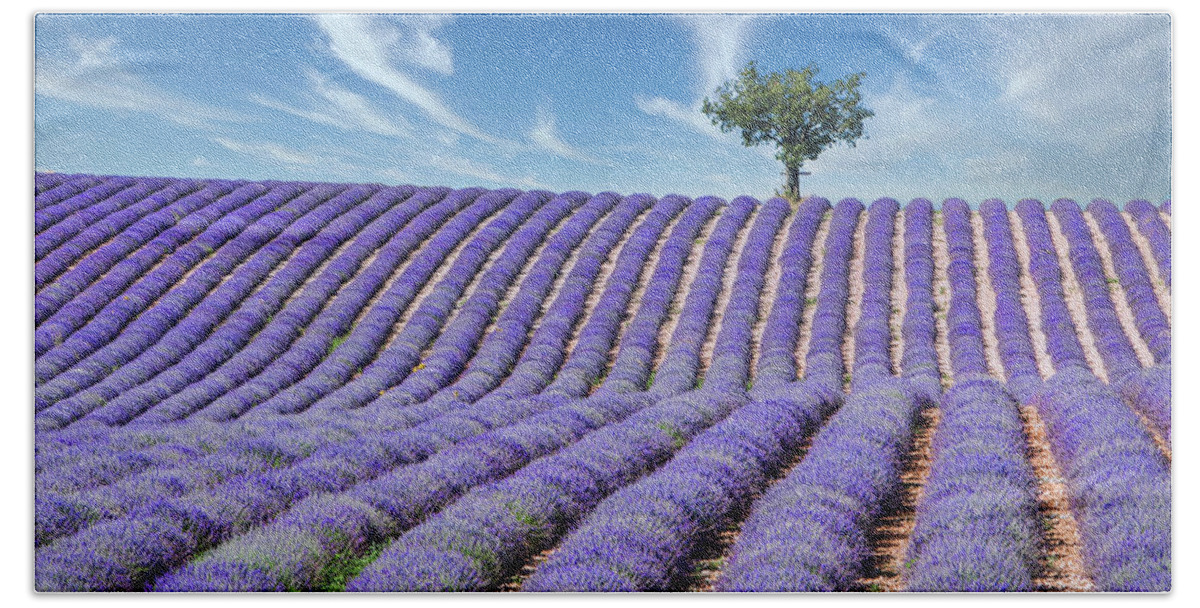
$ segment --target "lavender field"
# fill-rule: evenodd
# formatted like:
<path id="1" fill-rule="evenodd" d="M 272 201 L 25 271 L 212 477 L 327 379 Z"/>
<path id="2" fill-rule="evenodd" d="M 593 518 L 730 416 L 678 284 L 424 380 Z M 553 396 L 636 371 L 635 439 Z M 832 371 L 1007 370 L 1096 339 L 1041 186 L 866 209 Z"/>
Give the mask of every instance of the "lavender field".
<path id="1" fill-rule="evenodd" d="M 293 182 L 35 174 L 35 589 L 45 591 L 1161 591 L 1171 590 L 1171 218 L 1169 201 L 931 201 L 721 198 Z"/>

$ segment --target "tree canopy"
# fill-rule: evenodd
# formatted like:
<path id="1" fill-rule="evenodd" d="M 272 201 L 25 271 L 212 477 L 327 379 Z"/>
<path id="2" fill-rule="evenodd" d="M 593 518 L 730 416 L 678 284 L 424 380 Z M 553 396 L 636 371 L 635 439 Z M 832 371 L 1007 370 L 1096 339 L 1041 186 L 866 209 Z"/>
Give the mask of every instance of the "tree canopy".
<path id="1" fill-rule="evenodd" d="M 744 146 L 752 146 L 770 142 L 779 147 L 775 157 L 784 164 L 786 180 L 784 194 L 793 198 L 798 197 L 799 171 L 805 161 L 816 159 L 824 149 L 839 141 L 854 146 L 857 139 L 863 135 L 863 121 L 875 114 L 861 105 L 861 94 L 857 88 L 865 73 L 854 73 L 828 84 L 813 81 L 819 70 L 814 64 L 800 70 L 788 69 L 782 72 L 761 73 L 751 60 L 735 79 L 726 82 L 714 92 L 715 101 L 705 97 L 701 110 L 724 132 L 740 129 Z"/>

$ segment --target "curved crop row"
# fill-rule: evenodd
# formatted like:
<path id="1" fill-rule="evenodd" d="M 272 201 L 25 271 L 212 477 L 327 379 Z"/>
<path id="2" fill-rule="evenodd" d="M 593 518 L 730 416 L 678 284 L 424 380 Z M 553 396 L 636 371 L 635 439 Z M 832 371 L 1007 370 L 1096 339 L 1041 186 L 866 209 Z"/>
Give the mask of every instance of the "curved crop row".
<path id="1" fill-rule="evenodd" d="M 499 212 L 503 203 L 512 198 L 512 191 L 498 196 L 485 196 L 481 189 L 474 188 L 455 191 L 446 196 L 451 208 L 459 210 L 426 241 L 406 256 L 404 268 L 359 320 L 349 316 L 339 319 L 345 326 L 341 334 L 306 332 L 284 352 L 269 359 L 251 375 L 245 375 L 232 368 L 222 383 L 202 387 L 215 396 L 192 416 L 218 421 L 235 418 L 304 378 L 310 378 L 310 383 L 322 374 L 338 374 L 346 378 L 375 358 L 405 310 L 412 306 L 422 288 L 443 262 L 452 263 L 444 259 L 445 252 L 453 250 L 470 233 L 480 228 L 485 219 Z M 478 237 L 495 239 L 496 235 Z"/>
<path id="2" fill-rule="evenodd" d="M 733 253 L 732 249 L 740 233 L 748 227 L 746 223 L 757 206 L 757 202 L 747 197 L 740 197 L 733 200 L 722 215 L 723 221 L 727 213 L 731 221 L 719 222 L 709 240 L 703 252 L 697 274 L 689 286 L 686 299 L 663 357 L 654 372 L 654 383 L 648 388 L 653 394 L 668 395 L 678 394 L 696 387 L 700 366 L 699 355 L 710 330 L 710 322 L 721 291 L 727 261 Z"/>
<path id="3" fill-rule="evenodd" d="M 201 189 L 202 183 L 189 180 L 178 180 L 143 198 L 136 199 L 134 203 L 116 213 L 95 219 L 84 229 L 39 258 L 34 266 L 35 290 L 39 295 L 43 288 L 53 283 L 61 299 L 68 288 L 64 283 L 63 276 L 67 271 L 85 265 L 94 266 L 103 261 L 95 259 L 95 254 L 107 244 L 117 242 L 123 234 L 128 238 L 130 227 L 141 224 L 165 207 Z M 85 280 L 88 285 L 97 276 L 93 274 L 88 278 L 80 271 L 70 276 L 77 286 Z M 144 231 L 140 239 L 130 245 L 139 246 L 155 235 Z M 75 289 L 74 293 L 78 292 L 81 286 Z M 111 267 L 111 263 L 103 268 Z M 109 257 L 114 260 L 119 257 Z"/>
<path id="4" fill-rule="evenodd" d="M 1127 376 L 1141 369 L 1141 364 L 1116 313 L 1101 260 L 1093 242 L 1091 233 L 1078 205 L 1069 199 L 1057 199 L 1051 207 L 1070 246 L 1070 259 L 1085 299 L 1088 325 L 1096 341 L 1111 381 L 1118 384 Z"/>
<path id="5" fill-rule="evenodd" d="M 205 260 L 191 272 L 176 266 L 160 281 L 144 281 L 138 284 L 146 291 L 134 290 L 106 307 L 58 348 L 41 357 L 34 366 L 39 370 L 61 370 L 58 375 L 35 390 L 35 397 L 45 401 L 58 399 L 53 405 L 39 412 L 37 424 L 55 428 L 68 424 L 117 394 L 119 387 L 98 388 L 71 400 L 64 399 L 110 376 L 119 366 L 132 360 L 154 344 L 185 318 L 209 326 L 230 311 L 229 302 L 217 297 L 210 298 L 235 270 L 251 285 L 257 285 L 293 251 L 316 234 L 333 219 L 358 205 L 373 192 L 374 188 L 365 190 L 352 189 L 315 208 L 285 209 L 267 214 L 254 229 L 242 231 L 208 255 L 201 249 L 197 251 L 197 260 Z M 204 314 L 192 314 L 206 301 L 214 302 L 217 309 L 210 319 Z M 203 338 L 202 334 L 185 334 L 189 348 Z M 186 280 L 172 289 L 168 282 L 173 276 L 177 281 L 186 275 Z M 232 296 L 235 302 L 249 294 L 241 289 Z"/>
<path id="6" fill-rule="evenodd" d="M 915 199 L 905 206 L 904 260 L 906 291 L 906 313 L 902 322 L 903 348 L 901 359 L 901 375 L 908 381 L 919 398 L 928 403 L 936 402 L 941 393 L 941 376 L 935 344 L 937 331 L 934 316 L 933 284 L 934 276 L 932 237 L 933 216 L 932 203 L 926 199 Z"/>
<path id="7" fill-rule="evenodd" d="M 41 384 L 34 392 L 39 402 L 60 399 L 75 392 L 75 383 L 60 382 L 54 390 L 52 380 L 109 343 L 127 327 L 153 304 L 162 304 L 163 295 L 171 291 L 171 298 L 181 300 L 170 307 L 156 306 L 158 313 L 150 316 L 167 315 L 148 330 L 164 330 L 163 324 L 179 317 L 231 268 L 253 254 L 301 218 L 318 210 L 335 191 L 312 191 L 286 201 L 283 205 L 270 193 L 256 189 L 243 195 L 255 198 L 252 203 L 215 221 L 193 239 L 150 268 L 117 298 L 96 283 L 61 308 L 35 331 L 35 344 L 46 344 L 46 352 L 35 360 L 35 379 Z M 202 265 L 220 273 L 193 273 Z M 180 279 L 200 276 L 192 285 Z M 341 196 L 342 203 L 362 192 Z M 318 225 L 311 221 L 306 228 L 313 229 Z"/>
<path id="8" fill-rule="evenodd" d="M 333 257 L 345 260 L 343 247 L 368 223 L 376 219 L 390 206 L 412 194 L 411 188 L 382 190 L 346 213 L 333 220 L 301 245 L 280 265 L 256 255 L 242 265 L 155 342 L 96 385 L 116 396 L 83 418 L 111 425 L 122 424 L 201 377 L 200 369 L 187 367 L 186 372 L 163 376 L 162 372 L 179 363 L 206 343 L 220 341 L 223 348 L 211 356 L 219 359 L 222 353 L 236 350 L 248 339 L 251 328 L 228 322 L 243 305 L 266 315 L 274 314 L 325 262 Z M 212 360 L 206 357 L 198 360 L 205 363 Z"/>
<path id="9" fill-rule="evenodd" d="M 1087 210 L 1098 222 L 1110 253 L 1116 273 L 1140 334 L 1152 354 L 1156 363 L 1169 365 L 1171 354 L 1171 328 L 1159 304 L 1142 257 L 1132 239 L 1127 224 L 1115 206 L 1107 200 L 1095 199 L 1088 205 Z"/>
<path id="10" fill-rule="evenodd" d="M 267 548 L 282 544 L 296 544 L 296 535 L 320 535 L 337 539 L 297 556 L 293 560 L 269 564 L 269 579 L 288 588 L 311 589 L 324 587 L 328 569 L 348 554 L 360 553 L 366 540 L 378 541 L 385 527 L 404 529 L 415 524 L 422 515 L 477 483 L 484 471 L 501 471 L 518 466 L 524 461 L 576 438 L 578 434 L 632 413 L 636 401 L 610 399 L 573 405 L 557 405 L 548 410 L 503 404 L 485 419 L 493 429 L 504 420 L 516 422 L 520 412 L 533 413 L 540 409 L 545 411 L 516 425 L 499 428 L 441 452 L 418 465 L 398 469 L 349 491 L 343 499 L 318 495 L 304 501 L 267 527 L 230 542 L 155 585 L 164 589 L 270 589 L 255 583 L 246 588 L 247 581 L 222 574 L 256 568 L 253 556 L 270 553 Z M 636 240 L 631 239 L 618 257 L 618 269 L 639 269 L 663 228 L 688 200 L 677 197 L 661 207 L 635 231 Z M 334 501 L 347 516 L 323 523 L 319 531 L 299 532 L 297 522 L 321 512 L 309 505 L 323 505 Z M 621 289 L 606 289 L 601 301 L 623 301 Z M 619 319 L 600 316 L 593 325 L 617 326 Z M 490 406 L 475 406 L 467 415 L 477 420 Z M 536 397 L 547 404 L 561 403 L 562 397 Z M 363 517 L 353 516 L 355 508 L 367 510 Z M 575 296 L 561 293 L 560 298 L 569 301 Z M 514 442 L 525 449 L 513 453 Z M 453 441 L 443 432 L 443 443 Z M 371 509 L 386 509 L 387 516 Z"/>
<path id="11" fill-rule="evenodd" d="M 365 380 L 389 390 L 408 377 L 418 363 L 421 352 L 433 342 L 449 321 L 458 302 L 468 300 L 467 288 L 478 274 L 487 279 L 489 268 L 485 270 L 484 266 L 492 252 L 520 234 L 519 230 L 550 197 L 519 197 L 484 227 L 456 256 L 444 276 L 420 302 L 410 304 L 415 310 L 401 329 L 370 362 L 364 365 L 361 352 L 343 352 L 345 345 L 336 345 L 328 358 L 306 375 L 288 379 L 289 385 L 281 384 L 278 389 L 263 395 L 260 402 L 243 414 L 251 416 L 266 417 L 303 411 L 321 398 L 342 387 L 358 388 L 354 383 Z M 350 364 L 351 360 L 358 362 L 357 367 Z"/>
<path id="12" fill-rule="evenodd" d="M 38 232 L 34 238 L 34 254 L 35 264 L 49 254 L 57 250 L 66 242 L 75 240 L 84 231 L 98 222 L 105 220 L 116 220 L 118 226 L 125 227 L 118 222 L 124 221 L 125 226 L 146 213 L 147 205 L 138 205 L 155 193 L 175 184 L 171 180 L 157 179 L 139 180 L 97 204 L 89 206 Z M 60 255 L 60 259 L 73 261 L 90 247 Z M 92 230 L 93 243 L 103 242 L 107 237 Z M 142 208 L 142 214 L 123 213 L 131 206 Z M 195 183 L 183 182 L 184 193 L 195 188 Z M 159 198 L 154 200 L 160 205 L 170 201 Z M 35 213 L 35 221 L 42 218 L 41 214 Z"/>
<path id="13" fill-rule="evenodd" d="M 474 489 L 440 513 L 404 534 L 346 586 L 351 590 L 371 590 L 383 585 L 405 589 L 480 589 L 494 587 L 509 572 L 562 533 L 567 518 L 577 518 L 589 510 L 605 496 L 656 466 L 701 431 L 745 403 L 744 393 L 723 393 L 710 388 L 667 398 L 636 413 L 625 421 L 599 429 L 571 446 L 536 461 L 506 479 Z M 717 294 L 709 292 L 702 298 L 692 298 L 693 287 L 673 337 L 672 352 L 695 352 L 710 329 L 685 321 L 710 317 Z M 721 224 L 706 246 L 696 284 L 720 286 L 719 277 L 735 239 L 722 237 Z M 747 325 L 747 320 L 735 314 L 723 319 L 714 352 L 727 352 L 750 340 L 748 333 L 735 331 L 733 325 Z M 484 546 L 461 546 L 446 536 L 448 530 L 460 530 L 464 524 L 494 529 L 500 534 L 480 541 Z M 772 238 L 782 215 L 777 211 L 758 214 L 750 233 Z M 736 234 L 755 201 L 737 198 L 730 207 L 729 232 Z M 565 471 L 576 471 L 589 481 L 588 486 L 551 487 L 537 481 L 556 477 Z M 549 503 L 529 494 L 526 488 L 542 486 L 542 499 L 555 494 L 561 499 Z M 755 273 L 754 263 L 739 268 L 738 279 Z M 691 361 L 677 369 L 681 377 L 687 369 L 695 369 L 697 362 Z M 578 469 L 586 463 L 603 464 L 601 469 Z M 447 572 L 439 565 L 452 563 L 458 567 Z M 758 263 L 759 284 L 766 266 Z M 679 349 L 676 340 L 695 347 Z M 670 388 L 659 388 L 660 395 Z"/>
<path id="14" fill-rule="evenodd" d="M 1124 210 L 1134 218 L 1139 231 L 1149 242 L 1152 254 L 1157 265 L 1160 276 L 1169 289 L 1171 285 L 1171 235 L 1165 223 L 1156 208 L 1146 200 L 1134 200 L 1126 204 Z"/>
<path id="15" fill-rule="evenodd" d="M 1018 402 L 1024 403 L 1040 385 L 1042 380 L 1037 366 L 1033 344 L 1030 335 L 1030 327 L 1021 296 L 1020 272 L 1021 266 L 1015 247 L 1007 209 L 1002 201 L 995 198 L 982 202 L 979 211 L 982 217 L 989 258 L 988 274 L 996 300 L 996 308 L 993 319 L 1008 388 Z"/>
<path id="16" fill-rule="evenodd" d="M 1063 469 L 1070 506 L 1079 525 L 1086 565 L 1099 591 L 1169 591 L 1171 584 L 1171 484 L 1169 471 L 1162 457 L 1134 415 L 1116 397 L 1110 390 L 1083 368 L 1072 366 L 1057 373 L 1032 400 L 1046 424 L 1052 451 Z"/>
<path id="17" fill-rule="evenodd" d="M 83 174 L 68 174 L 35 172 L 35 192 L 34 207 L 35 211 L 57 203 L 102 181 L 102 177 Z"/>
<path id="18" fill-rule="evenodd" d="M 324 304 L 354 276 L 367 256 L 375 252 L 388 236 L 400 230 L 428 199 L 412 197 L 413 188 L 384 189 L 349 214 L 339 217 L 297 250 L 284 266 L 269 274 L 257 290 L 253 290 L 252 273 L 244 269 L 221 285 L 210 298 L 198 305 L 185 320 L 171 330 L 155 345 L 105 380 L 109 382 L 127 375 L 121 394 L 85 417 L 111 426 L 126 423 L 198 380 L 242 348 L 276 317 L 292 320 L 297 327 L 312 328 L 311 321 Z M 197 326 L 187 322 L 198 316 L 221 319 L 218 325 Z M 250 293 L 242 300 L 237 296 Z"/>
<path id="19" fill-rule="evenodd" d="M 727 392 L 739 392 L 747 390 L 750 380 L 750 364 L 754 325 L 760 313 L 760 299 L 770 259 L 765 255 L 743 255 L 739 256 L 733 283 L 729 288 L 729 298 L 724 308 L 710 363 L 705 371 L 704 384 L 710 389 Z M 784 199 L 774 198 L 761 205 L 742 248 L 743 252 L 769 252 L 782 225 L 790 213 L 790 207 Z"/>
<path id="20" fill-rule="evenodd" d="M 601 287 L 594 283 L 604 263 L 633 224 L 655 200 L 647 195 L 635 195 L 625 198 L 615 212 L 597 227 L 593 228 L 554 298 L 544 310 L 541 318 L 521 353 L 518 361 L 504 382 L 508 394 L 514 396 L 533 395 L 551 382 L 565 358 L 567 345 L 584 312 L 584 305 L 590 292 Z M 388 409 L 407 406 L 423 401 L 457 378 L 458 373 L 446 373 L 439 368 L 419 370 L 367 407 Z"/>
<path id="21" fill-rule="evenodd" d="M 616 356 L 601 387 L 600 392 L 627 393 L 645 390 L 653 372 L 655 353 L 668 348 L 668 344 L 659 344 L 660 328 L 667 318 L 671 304 L 686 287 L 681 284 L 685 267 L 699 235 L 706 225 L 729 223 L 733 214 L 717 213 L 726 203 L 714 197 L 701 197 L 695 201 L 694 208 L 703 208 L 703 215 L 695 217 L 667 241 L 659 255 L 659 263 L 651 276 L 636 313 L 630 320 L 620 341 Z M 702 251 L 711 249 L 707 243 Z"/>
<path id="22" fill-rule="evenodd" d="M 767 475 L 776 469 L 839 400 L 803 383 L 754 391 L 753 401 L 694 439 L 658 471 L 601 502 L 597 508 L 535 572 L 523 588 L 532 591 L 569 591 L 666 590 L 675 588 L 680 575 L 684 573 L 691 550 L 706 536 L 714 532 L 732 513 L 766 483 Z M 765 237 L 753 234 L 745 246 L 757 251 L 766 247 Z M 812 204 L 807 219 L 814 224 L 819 221 L 822 204 Z M 766 268 L 752 269 L 750 274 L 739 274 L 739 278 L 760 276 Z M 799 232 L 810 243 L 816 228 Z M 777 394 L 775 398 L 762 396 L 769 392 Z"/>
<path id="23" fill-rule="evenodd" d="M 467 418 L 458 417 L 463 421 L 471 420 L 475 426 L 484 421 L 494 424 L 501 420 L 513 421 L 514 410 L 525 410 L 527 415 L 554 404 L 554 399 L 536 399 L 503 402 L 505 401 L 491 400 L 471 408 L 477 413 L 469 414 Z M 453 418 L 440 421 L 436 420 L 420 427 L 414 428 L 410 436 L 409 445 L 413 441 L 418 441 L 417 445 L 428 445 L 430 439 L 443 438 L 454 436 L 463 437 L 462 433 L 470 427 L 463 427 L 462 423 L 455 424 Z M 393 477 L 385 477 L 372 485 L 386 484 Z M 403 480 L 407 469 L 399 469 L 393 475 L 400 475 Z M 290 475 L 292 479 L 299 480 L 305 478 L 299 475 Z M 401 452 L 411 451 L 412 448 L 403 448 Z M 446 440 L 442 439 L 434 442 L 435 444 Z M 256 505 L 256 509 L 261 510 L 262 506 Z M 636 403 L 621 399 L 625 403 Z M 518 404 L 525 407 L 512 407 Z M 485 415 L 486 410 L 493 413 Z M 613 403 L 618 406 L 622 403 Z M 436 466 L 436 463 L 428 466 Z"/>
<path id="24" fill-rule="evenodd" d="M 263 473 L 265 486 L 290 488 L 287 493 L 264 504 L 249 503 L 245 508 L 260 518 L 268 518 L 293 500 L 297 500 L 310 492 L 342 489 L 356 479 L 374 476 L 403 461 L 430 452 L 419 450 L 413 452 L 413 445 L 428 445 L 425 435 L 446 437 L 445 428 L 455 429 L 448 419 L 440 422 L 444 430 L 438 431 L 438 421 L 434 420 L 415 429 L 413 433 L 388 434 L 384 433 L 357 438 L 362 442 L 384 448 L 389 456 L 381 460 L 369 450 L 362 456 L 349 457 L 348 450 L 355 454 L 353 446 L 331 446 L 321 449 L 311 457 L 301 459 L 294 469 Z M 128 484 L 133 502 L 125 504 L 122 510 L 127 512 L 146 502 L 149 497 L 144 484 Z M 212 477 L 212 473 L 193 467 L 179 473 L 186 473 L 199 484 Z M 205 524 L 211 528 L 225 530 L 228 535 L 237 525 L 223 517 Z M 176 508 L 187 508 L 195 500 L 184 497 Z M 225 491 L 232 485 L 249 483 L 246 479 L 236 479 L 224 485 Z M 574 230 L 581 236 L 587 233 L 587 223 L 583 222 Z M 210 465 L 219 465 L 229 459 L 212 456 Z M 190 489 L 199 494 L 207 493 L 203 486 L 196 487 L 193 483 Z M 47 555 L 61 554 L 63 550 L 52 547 Z M 437 412 L 429 408 L 422 408 L 428 417 Z M 596 237 L 591 240 L 603 242 L 605 237 Z M 418 422 L 420 417 L 410 417 L 412 422 Z M 152 559 L 153 554 L 140 559 Z M 329 486 L 329 482 L 341 485 Z M 638 209 L 637 204 L 630 209 Z M 133 521 L 139 520 L 135 514 Z"/>
<path id="25" fill-rule="evenodd" d="M 891 340 L 891 298 L 894 263 L 892 256 L 895 219 L 899 206 L 895 199 L 885 198 L 876 201 L 870 206 L 865 228 L 864 270 L 861 280 L 864 285 L 859 318 L 854 331 L 855 336 L 854 365 L 852 376 L 852 390 L 869 385 L 879 380 L 892 377 Z"/>
<path id="26" fill-rule="evenodd" d="M 35 174 L 35 589 L 42 591 L 427 591 L 516 589 L 535 591 L 685 590 L 758 591 L 857 590 L 874 583 L 920 591 L 1029 590 L 1079 576 L 1100 590 L 1162 591 L 1170 588 L 1171 347 L 1168 305 L 1170 211 L 1133 201 L 1124 215 L 1100 199 L 1084 212 L 1070 201 L 1018 203 L 1016 225 L 999 200 L 985 201 L 976 218 L 964 201 L 950 198 L 936 215 L 929 200 L 842 202 L 700 198 L 318 183 Z M 1042 547 L 1039 507 L 1058 514 L 1067 507 L 1067 535 L 1054 526 Z M 928 450 L 918 428 L 924 407 L 941 401 Z M 1025 316 L 1032 278 L 1041 324 Z M 1016 244 L 1029 248 L 1029 275 L 1022 273 Z"/>
<path id="27" fill-rule="evenodd" d="M 124 177 L 112 177 L 51 206 L 35 210 L 34 223 L 35 243 L 37 237 L 68 219 L 89 215 L 89 212 L 107 210 L 111 212 L 114 203 L 128 202 L 128 199 L 118 197 L 123 192 L 131 190 L 144 192 L 147 186 L 153 187 L 162 183 L 154 180 L 147 184 L 141 184 L 136 178 Z M 35 245 L 35 260 L 40 258 Z M 76 223 L 76 230 L 82 227 Z"/>
<path id="28" fill-rule="evenodd" d="M 386 287 L 388 280 L 413 259 L 421 246 L 428 243 L 449 244 L 453 236 L 438 241 L 436 236 L 443 227 L 457 236 L 465 233 L 478 215 L 469 211 L 455 226 L 452 218 L 468 209 L 476 198 L 472 194 L 462 193 L 456 195 L 445 189 L 430 189 L 414 195 L 413 202 L 422 210 L 388 239 L 365 269 L 360 271 L 309 323 L 303 324 L 301 315 L 283 313 L 272 319 L 239 352 L 231 353 L 226 361 L 208 366 L 204 377 L 147 410 L 141 420 L 158 422 L 185 418 L 252 379 L 271 363 L 290 351 L 315 351 L 328 348 L 337 337 L 345 334 L 377 295 Z"/>
<path id="29" fill-rule="evenodd" d="M 1063 287 L 1063 277 L 1043 205 L 1038 201 L 1031 199 L 1022 199 L 1015 207 L 1018 214 L 1030 254 L 1030 274 L 1038 290 L 1041 312 L 1041 326 L 1047 340 L 1047 349 L 1056 369 L 1061 369 L 1074 365 L 1086 367 L 1087 363 L 1074 323 L 1067 307 Z"/>
<path id="30" fill-rule="evenodd" d="M 782 267 L 774 303 L 763 326 L 758 365 L 755 371 L 754 385 L 760 389 L 786 386 L 797 379 L 796 345 L 806 303 L 804 299 L 813 261 L 813 243 L 823 217 L 830 208 L 827 199 L 811 197 L 804 200 L 794 214 L 779 263 Z"/>
<path id="31" fill-rule="evenodd" d="M 108 301 L 97 299 L 99 295 L 111 296 L 120 293 L 169 254 L 188 242 L 214 222 L 257 199 L 268 191 L 256 184 L 247 184 L 237 191 L 227 182 L 211 183 L 137 222 L 73 267 L 63 272 L 52 284 L 45 286 L 34 298 L 35 324 L 38 328 L 53 319 L 63 319 L 60 310 L 80 297 L 85 301 L 91 297 L 90 310 L 76 311 L 76 315 L 91 315 Z M 35 331 L 35 357 L 44 353 L 66 336 L 60 332 L 54 332 L 39 342 Z M 290 192 L 284 201 L 305 191 L 293 185 L 281 185 L 271 192 Z M 42 264 L 60 263 L 67 267 L 67 260 L 55 261 L 55 256 L 50 256 Z"/>

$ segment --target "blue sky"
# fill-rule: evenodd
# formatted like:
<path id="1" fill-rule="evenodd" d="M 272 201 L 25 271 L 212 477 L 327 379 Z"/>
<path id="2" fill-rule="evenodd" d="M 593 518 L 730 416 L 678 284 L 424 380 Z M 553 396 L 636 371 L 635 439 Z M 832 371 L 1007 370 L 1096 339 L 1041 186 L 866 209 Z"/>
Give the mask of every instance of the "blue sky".
<path id="1" fill-rule="evenodd" d="M 124 174 L 520 187 L 568 190 L 770 196 L 782 183 L 772 147 L 744 148 L 737 133 L 722 133 L 699 112 L 700 100 L 752 59 L 770 71 L 816 63 L 823 81 L 863 70 L 864 104 L 876 112 L 857 147 L 834 147 L 806 165 L 801 191 L 830 197 L 985 198 L 1167 199 L 1171 196 L 1171 20 L 1165 14 L 1073 14 L 1046 15 L 851 14 L 549 15 L 39 15 L 35 35 L 35 168 L 41 170 Z"/>

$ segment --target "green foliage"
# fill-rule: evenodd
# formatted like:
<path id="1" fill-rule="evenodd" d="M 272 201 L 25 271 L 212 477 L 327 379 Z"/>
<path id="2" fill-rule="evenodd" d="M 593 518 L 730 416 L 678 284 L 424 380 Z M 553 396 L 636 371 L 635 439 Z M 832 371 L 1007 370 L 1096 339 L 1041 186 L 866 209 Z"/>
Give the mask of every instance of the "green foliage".
<path id="1" fill-rule="evenodd" d="M 681 448 L 686 442 L 686 437 L 683 433 L 667 422 L 659 422 L 656 426 L 671 438 L 674 448 L 677 449 Z"/>
<path id="2" fill-rule="evenodd" d="M 349 336 L 350 334 L 348 331 L 347 333 L 336 337 L 332 340 L 330 345 L 327 350 L 327 355 L 331 355 Z"/>
<path id="3" fill-rule="evenodd" d="M 337 592 L 345 591 L 346 583 L 360 573 L 366 566 L 375 561 L 385 548 L 390 544 L 390 540 L 376 542 L 368 547 L 365 553 L 359 555 L 352 551 L 345 551 L 337 553 L 331 561 L 324 566 L 316 578 L 315 591 Z"/>
<path id="4" fill-rule="evenodd" d="M 813 81 L 820 69 L 811 64 L 800 70 L 788 69 L 781 72 L 762 73 L 751 60 L 735 80 L 728 81 L 714 91 L 715 99 L 704 98 L 701 109 L 724 133 L 740 129 L 744 146 L 774 143 L 778 149 L 775 157 L 784 164 L 786 181 L 783 193 L 790 199 L 799 199 L 798 186 L 799 170 L 807 160 L 815 160 L 824 149 L 839 141 L 851 146 L 863 135 L 863 121 L 875 114 L 861 105 L 861 94 L 858 88 L 865 73 L 850 74 L 829 84 Z"/>

